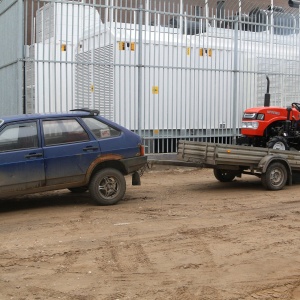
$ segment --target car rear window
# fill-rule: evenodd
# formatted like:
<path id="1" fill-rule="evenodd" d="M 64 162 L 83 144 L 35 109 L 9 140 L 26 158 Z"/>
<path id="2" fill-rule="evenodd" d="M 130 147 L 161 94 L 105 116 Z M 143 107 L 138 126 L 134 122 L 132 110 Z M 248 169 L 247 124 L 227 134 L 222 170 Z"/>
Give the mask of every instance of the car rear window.
<path id="1" fill-rule="evenodd" d="M 97 139 L 102 139 L 119 136 L 121 133 L 120 131 L 94 118 L 90 117 L 85 117 L 87 118 L 83 118 L 83 120 Z"/>

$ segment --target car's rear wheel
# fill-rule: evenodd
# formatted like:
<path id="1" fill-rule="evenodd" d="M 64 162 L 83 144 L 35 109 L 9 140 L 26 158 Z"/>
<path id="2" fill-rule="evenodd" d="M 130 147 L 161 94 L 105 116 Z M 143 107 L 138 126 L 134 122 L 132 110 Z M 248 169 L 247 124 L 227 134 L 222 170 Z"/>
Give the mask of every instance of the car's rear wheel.
<path id="1" fill-rule="evenodd" d="M 97 172 L 92 178 L 89 185 L 89 189 L 93 203 L 100 205 L 111 205 L 115 204 L 122 199 L 125 193 L 126 189 L 126 182 L 124 177 L 122 173 L 115 169 L 110 168 L 106 168 Z"/>

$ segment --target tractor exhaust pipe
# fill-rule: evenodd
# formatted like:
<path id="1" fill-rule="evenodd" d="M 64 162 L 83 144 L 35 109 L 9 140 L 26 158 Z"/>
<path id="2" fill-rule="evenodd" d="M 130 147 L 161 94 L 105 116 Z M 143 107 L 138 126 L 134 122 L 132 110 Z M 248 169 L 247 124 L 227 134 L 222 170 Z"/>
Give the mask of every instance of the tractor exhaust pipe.
<path id="1" fill-rule="evenodd" d="M 270 96 L 269 89 L 270 81 L 268 76 L 266 74 L 267 84 L 267 91 L 265 95 L 264 101 L 264 105 L 265 107 L 269 107 L 270 105 Z"/>
<path id="2" fill-rule="evenodd" d="M 290 131 L 291 125 L 290 115 L 291 115 L 292 108 L 293 107 L 289 106 L 287 108 L 287 120 L 285 121 L 284 128 L 285 131 L 288 132 Z"/>

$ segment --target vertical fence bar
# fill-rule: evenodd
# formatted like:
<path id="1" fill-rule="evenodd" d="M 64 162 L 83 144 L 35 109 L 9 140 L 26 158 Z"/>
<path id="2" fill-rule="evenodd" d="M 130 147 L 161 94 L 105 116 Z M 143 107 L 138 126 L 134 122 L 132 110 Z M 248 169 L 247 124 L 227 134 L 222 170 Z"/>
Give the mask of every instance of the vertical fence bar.
<path id="1" fill-rule="evenodd" d="M 142 93 L 143 89 L 142 86 L 143 80 L 142 78 L 143 74 L 142 69 L 143 71 L 143 63 L 142 58 L 143 60 L 142 54 L 143 46 L 142 48 L 143 41 L 143 37 L 142 33 L 143 27 L 143 6 L 141 3 L 138 10 L 139 14 L 139 35 L 138 39 L 139 43 L 138 64 L 138 117 L 137 115 L 138 121 L 138 134 L 141 135 L 142 133 L 142 118 L 141 120 L 142 112 L 142 108 L 141 110 L 142 104 Z"/>
<path id="2" fill-rule="evenodd" d="M 233 105 L 232 110 L 233 108 L 233 114 L 232 112 L 233 120 L 232 122 L 233 126 L 233 143 L 236 144 L 237 130 L 237 121 L 238 113 L 237 115 L 238 93 L 237 89 L 238 83 L 238 33 L 238 29 L 239 21 L 238 23 L 238 18 L 237 16 L 234 20 L 234 61 L 233 88 Z"/>

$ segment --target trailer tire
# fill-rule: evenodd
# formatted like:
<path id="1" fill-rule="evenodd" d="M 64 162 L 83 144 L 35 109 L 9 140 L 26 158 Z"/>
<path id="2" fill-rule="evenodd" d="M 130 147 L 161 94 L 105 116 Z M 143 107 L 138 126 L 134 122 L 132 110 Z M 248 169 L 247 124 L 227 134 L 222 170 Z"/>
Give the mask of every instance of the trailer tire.
<path id="1" fill-rule="evenodd" d="M 261 179 L 263 185 L 266 189 L 271 190 L 280 190 L 286 185 L 287 179 L 287 171 L 286 167 L 283 163 L 279 162 L 275 162 L 270 164 L 267 168 L 266 172 L 262 174 Z"/>
<path id="2" fill-rule="evenodd" d="M 277 150 L 289 150 L 289 147 L 285 138 L 281 136 L 276 136 L 272 138 L 267 142 L 267 148 L 269 148 Z"/>
<path id="3" fill-rule="evenodd" d="M 236 175 L 231 172 L 227 170 L 215 169 L 214 170 L 214 174 L 215 178 L 221 182 L 230 182 L 234 180 L 235 176 Z"/>

